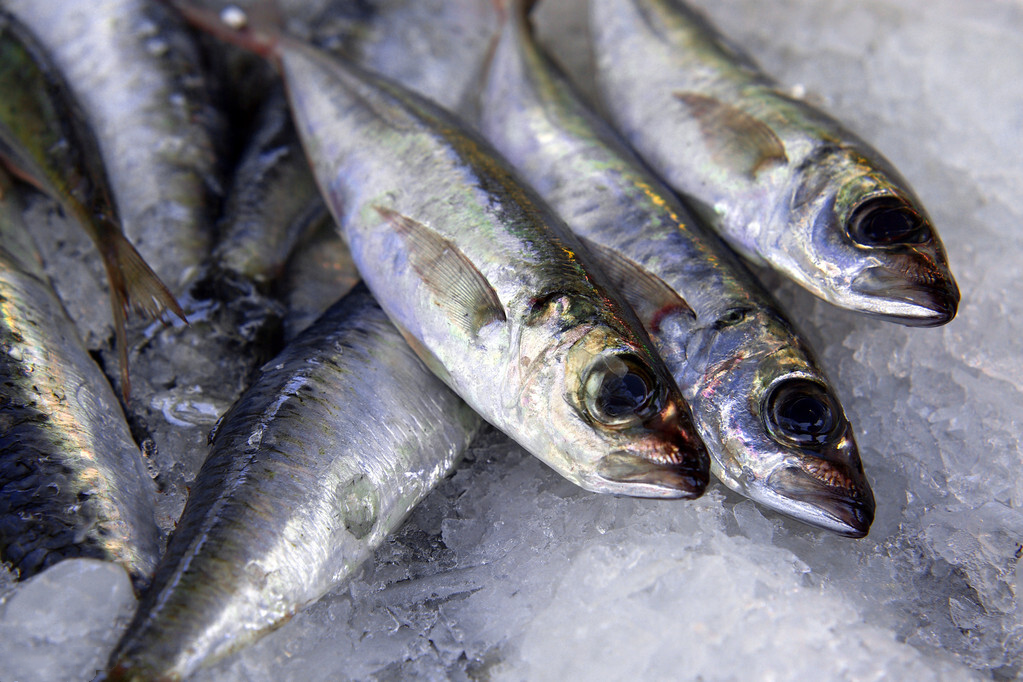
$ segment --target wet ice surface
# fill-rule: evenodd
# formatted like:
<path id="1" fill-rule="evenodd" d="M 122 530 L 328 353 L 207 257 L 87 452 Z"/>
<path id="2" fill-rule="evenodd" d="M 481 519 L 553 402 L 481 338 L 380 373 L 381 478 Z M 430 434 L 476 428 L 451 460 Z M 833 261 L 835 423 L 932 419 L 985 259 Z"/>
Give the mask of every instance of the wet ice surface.
<path id="1" fill-rule="evenodd" d="M 768 280 L 817 348 L 853 423 L 878 504 L 877 518 L 867 539 L 854 541 L 827 535 L 758 508 L 717 485 L 695 503 L 672 503 L 610 498 L 579 491 L 497 434 L 487 433 L 458 473 L 427 499 L 357 579 L 328 596 L 246 651 L 196 675 L 199 680 L 302 680 L 432 678 L 554 679 L 566 677 L 743 679 L 750 675 L 844 679 L 1008 679 L 1023 672 L 1023 615 L 1017 601 L 1023 538 L 1023 471 L 1018 445 L 1023 417 L 1023 302 L 1019 151 L 1023 146 L 1023 5 L 997 0 L 914 0 L 731 2 L 700 1 L 716 22 L 781 82 L 803 88 L 884 152 L 912 182 L 938 225 L 964 296 L 960 314 L 949 326 L 934 330 L 908 329 L 839 311 L 774 278 Z M 0 661 L 29 659 L 39 651 L 7 636 L 0 638 Z M 112 646 L 112 634 L 85 627 L 78 644 L 104 652 Z M 74 603 L 79 580 L 65 576 L 60 587 Z M 6 619 L 24 584 L 0 606 Z M 573 3 L 558 20 L 574 25 Z"/>

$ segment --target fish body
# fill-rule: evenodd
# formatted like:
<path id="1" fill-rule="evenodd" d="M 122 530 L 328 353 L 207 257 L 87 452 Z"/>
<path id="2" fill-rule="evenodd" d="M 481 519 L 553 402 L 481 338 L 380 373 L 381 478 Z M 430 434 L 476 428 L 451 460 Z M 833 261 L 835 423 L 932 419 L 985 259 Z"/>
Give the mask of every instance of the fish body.
<path id="1" fill-rule="evenodd" d="M 864 536 L 873 518 L 874 500 L 860 461 L 851 426 L 813 352 L 777 305 L 734 254 L 692 217 L 677 198 L 651 174 L 604 122 L 589 110 L 534 40 L 522 7 L 513 10 L 492 59 L 488 80 L 481 94 L 481 130 L 590 247 L 637 312 L 693 410 L 695 422 L 711 456 L 711 472 L 728 487 L 759 502 L 808 523 L 851 536 Z"/>
<path id="2" fill-rule="evenodd" d="M 252 642 L 347 578 L 402 521 L 408 513 L 454 466 L 481 424 L 480 419 L 421 363 L 362 286 L 334 306 L 267 365 L 214 431 L 211 452 L 192 488 L 189 501 L 153 583 L 128 631 L 112 655 L 110 680 L 182 679 L 200 666 Z"/>
<path id="3" fill-rule="evenodd" d="M 0 178 L 0 558 L 18 569 L 22 580 L 67 557 L 91 557 L 123 564 L 138 589 L 151 577 L 160 550 L 159 533 L 154 518 L 155 488 L 108 381 L 86 350 L 47 280 L 25 227 L 14 189 L 5 176 Z"/>
<path id="4" fill-rule="evenodd" d="M 5 94 L 0 103 L 0 155 L 14 171 L 46 192 L 74 217 L 94 242 L 103 260 L 108 280 L 122 374 L 122 384 L 126 394 L 128 385 L 125 316 L 131 304 L 156 317 L 167 307 L 181 315 L 181 310 L 171 294 L 123 235 L 97 142 L 72 92 L 58 72 L 49 55 L 28 28 L 4 9 L 0 7 L 0 89 Z"/>
<path id="5" fill-rule="evenodd" d="M 570 480 L 590 490 L 643 496 L 688 497 L 699 495 L 705 484 L 706 452 L 692 428 L 689 410 L 632 312 L 602 285 L 601 274 L 585 262 L 574 236 L 531 191 L 525 190 L 490 147 L 440 108 L 397 85 L 282 36 L 277 51 L 296 124 L 323 195 L 334 214 L 360 273 L 391 319 L 424 361 L 480 414 Z"/>
<path id="6" fill-rule="evenodd" d="M 227 197 L 215 258 L 220 267 L 248 278 L 265 287 L 281 273 L 288 258 L 299 239 L 329 214 L 322 199 L 287 109 L 287 103 L 283 91 L 277 89 L 263 104 L 256 122 L 256 128 L 236 169 Z"/>
<path id="7" fill-rule="evenodd" d="M 960 297 L 940 239 L 918 197 L 887 159 L 828 115 L 788 95 L 698 15 L 674 0 L 593 0 L 590 13 L 599 97 L 617 128 L 644 160 L 735 248 L 753 261 L 769 264 L 815 294 L 837 305 L 908 325 L 934 327 L 954 318 Z"/>
<path id="8" fill-rule="evenodd" d="M 5 8 L 33 31 L 71 88 L 97 138 L 126 235 L 173 293 L 181 296 L 199 273 L 197 264 L 207 259 L 213 242 L 208 197 L 219 185 L 214 140 L 221 123 L 209 104 L 195 43 L 174 12 L 154 0 L 5 0 Z"/>

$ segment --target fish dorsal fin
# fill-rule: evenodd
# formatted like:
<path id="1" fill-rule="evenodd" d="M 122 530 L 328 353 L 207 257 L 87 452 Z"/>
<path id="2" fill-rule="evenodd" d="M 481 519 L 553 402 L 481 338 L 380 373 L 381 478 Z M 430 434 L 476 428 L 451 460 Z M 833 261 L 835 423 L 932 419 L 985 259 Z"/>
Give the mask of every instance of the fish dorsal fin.
<path id="1" fill-rule="evenodd" d="M 456 325 L 474 338 L 482 328 L 493 321 L 506 321 L 506 314 L 496 292 L 484 276 L 454 244 L 430 228 L 406 216 L 387 208 L 375 206 L 375 210 L 387 221 L 404 240 L 408 248 L 408 261 Z"/>
<path id="2" fill-rule="evenodd" d="M 675 92 L 675 97 L 685 104 L 691 113 L 697 120 L 714 157 L 721 165 L 730 166 L 738 163 L 750 178 L 754 179 L 763 168 L 772 163 L 787 164 L 788 160 L 782 141 L 768 125 L 739 109 L 725 102 L 692 92 Z"/>
<path id="3" fill-rule="evenodd" d="M 661 279 L 616 250 L 587 239 L 580 238 L 609 280 L 609 284 L 623 296 L 636 313 L 644 327 L 652 334 L 659 333 L 661 321 L 671 315 L 695 319 L 695 312 L 682 296 Z"/>

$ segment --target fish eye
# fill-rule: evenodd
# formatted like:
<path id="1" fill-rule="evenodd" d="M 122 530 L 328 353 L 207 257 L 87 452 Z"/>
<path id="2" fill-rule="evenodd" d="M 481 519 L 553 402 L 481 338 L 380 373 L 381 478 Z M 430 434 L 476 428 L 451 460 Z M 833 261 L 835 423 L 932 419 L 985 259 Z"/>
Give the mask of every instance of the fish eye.
<path id="1" fill-rule="evenodd" d="M 630 355 L 611 355 L 598 358 L 591 367 L 584 384 L 586 408 L 592 418 L 606 425 L 623 425 L 647 418 L 659 409 L 662 388 L 638 357 Z"/>
<path id="2" fill-rule="evenodd" d="M 881 247 L 907 243 L 919 243 L 927 241 L 930 237 L 930 232 L 925 221 L 919 213 L 897 197 L 886 196 L 867 199 L 854 209 L 848 222 L 848 234 L 858 244 L 870 247 Z"/>
<path id="3" fill-rule="evenodd" d="M 842 423 L 840 407 L 825 387 L 816 382 L 804 379 L 788 379 L 775 386 L 766 398 L 765 416 L 769 430 L 775 437 L 801 445 L 823 445 L 839 435 Z"/>

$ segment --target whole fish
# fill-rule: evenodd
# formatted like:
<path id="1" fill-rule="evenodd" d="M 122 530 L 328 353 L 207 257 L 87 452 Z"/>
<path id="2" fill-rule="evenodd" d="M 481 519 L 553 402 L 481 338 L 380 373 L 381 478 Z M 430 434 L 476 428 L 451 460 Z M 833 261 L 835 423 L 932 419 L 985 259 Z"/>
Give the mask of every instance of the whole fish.
<path id="1" fill-rule="evenodd" d="M 210 106 L 195 41 L 175 13 L 155 0 L 4 0 L 5 8 L 33 31 L 73 90 L 90 127 L 95 131 L 124 229 L 141 254 L 175 295 L 182 295 L 199 274 L 198 265 L 206 259 L 213 244 L 209 196 L 219 193 L 219 170 L 216 165 L 214 142 L 223 124 Z"/>
<path id="2" fill-rule="evenodd" d="M 690 411 L 632 311 L 604 286 L 601 274 L 588 265 L 574 236 L 531 191 L 525 189 L 489 146 L 439 107 L 393 83 L 253 22 L 241 37 L 279 60 L 295 122 L 322 192 L 339 225 L 361 275 L 390 318 L 429 367 L 485 418 L 571 481 L 593 491 L 653 497 L 693 497 L 700 494 L 708 481 L 706 450 L 692 427 Z M 213 30 L 230 33 L 218 20 L 186 6 L 191 18 Z"/>
<path id="3" fill-rule="evenodd" d="M 0 155 L 15 172 L 53 197 L 78 221 L 96 245 L 105 266 L 120 360 L 122 386 L 126 396 L 129 391 L 125 318 L 131 304 L 157 318 L 167 307 L 183 317 L 177 302 L 122 233 L 96 139 L 84 119 L 74 96 L 51 62 L 50 57 L 27 28 L 0 7 L 0 124 Z"/>
<path id="4" fill-rule="evenodd" d="M 523 2 L 514 6 L 493 56 L 488 79 L 481 96 L 481 130 L 584 240 L 635 308 L 693 410 L 695 422 L 711 456 L 711 470 L 726 486 L 768 507 L 814 525 L 857 538 L 866 534 L 874 516 L 874 499 L 863 469 L 850 425 L 835 394 L 807 343 L 801 338 L 775 302 L 737 258 L 716 237 L 699 226 L 673 194 L 654 177 L 604 122 L 589 110 L 533 39 Z"/>
<path id="5" fill-rule="evenodd" d="M 254 641 L 347 578 L 398 527 L 409 512 L 452 469 L 482 422 L 472 411 L 424 367 L 367 292 L 361 286 L 337 304 L 261 370 L 255 382 L 225 416 L 213 435 L 211 453 L 195 482 L 187 506 L 151 588 L 111 658 L 109 680 L 182 679 L 196 669 Z"/>
<path id="6" fill-rule="evenodd" d="M 786 94 L 697 14 L 674 0 L 592 0 L 590 14 L 598 88 L 602 104 L 621 133 L 642 157 L 741 254 L 776 268 L 818 296 L 834 304 L 908 325 L 931 326 L 948 323 L 955 315 L 960 297 L 942 243 L 918 197 L 886 159 L 830 116 Z"/>
<path id="7" fill-rule="evenodd" d="M 90 557 L 121 563 L 130 574 L 138 590 L 149 580 L 158 557 L 160 536 L 154 518 L 154 486 L 109 383 L 84 346 L 46 278 L 21 217 L 21 208 L 9 179 L 0 170 L 0 558 L 18 570 L 22 580 L 67 557 Z"/>

